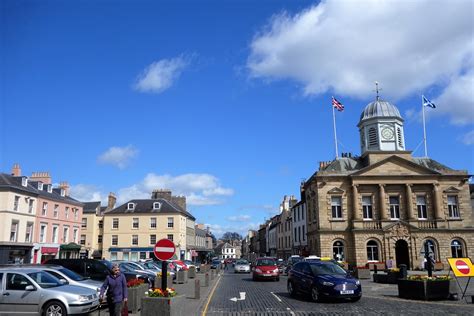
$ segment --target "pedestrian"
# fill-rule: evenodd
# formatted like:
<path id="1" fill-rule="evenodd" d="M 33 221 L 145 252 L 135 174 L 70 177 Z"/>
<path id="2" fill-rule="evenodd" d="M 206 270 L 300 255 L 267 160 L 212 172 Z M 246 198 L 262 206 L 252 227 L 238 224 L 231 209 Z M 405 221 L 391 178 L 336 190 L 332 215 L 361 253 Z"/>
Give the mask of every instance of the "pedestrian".
<path id="1" fill-rule="evenodd" d="M 227 260 L 224 261 L 225 269 L 223 270 L 227 270 L 227 266 L 228 266 Z"/>
<path id="2" fill-rule="evenodd" d="M 110 316 L 121 316 L 122 306 L 122 302 L 128 302 L 128 295 L 127 284 L 125 276 L 121 273 L 118 265 L 114 264 L 112 268 L 112 274 L 107 276 L 100 290 L 100 300 L 104 302 L 104 293 L 107 292 L 107 302 Z"/>

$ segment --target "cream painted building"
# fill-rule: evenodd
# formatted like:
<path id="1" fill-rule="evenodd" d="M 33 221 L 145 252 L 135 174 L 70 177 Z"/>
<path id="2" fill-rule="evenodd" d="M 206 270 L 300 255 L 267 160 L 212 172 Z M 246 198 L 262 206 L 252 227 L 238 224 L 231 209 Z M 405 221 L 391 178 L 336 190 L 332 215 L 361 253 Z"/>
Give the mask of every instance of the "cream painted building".
<path id="1" fill-rule="evenodd" d="M 426 248 L 435 261 L 440 261 L 446 264 L 446 257 L 472 256 L 474 252 L 474 220 L 470 202 L 468 174 L 465 170 L 454 170 L 428 157 L 413 157 L 411 152 L 405 149 L 403 119 L 395 106 L 378 98 L 367 106 L 362 113 L 358 124 L 361 142 L 361 157 L 346 155 L 329 162 L 321 163 L 320 168 L 304 185 L 307 209 L 308 244 L 311 254 L 330 257 L 357 265 L 364 265 L 369 262 L 385 262 L 391 258 L 398 264 L 405 264 L 412 269 L 421 267 Z"/>
<path id="2" fill-rule="evenodd" d="M 169 200 L 157 197 L 153 199 L 131 200 L 104 213 L 103 225 L 104 229 L 102 254 L 106 259 L 113 260 L 128 260 L 135 261 L 139 259 L 152 258 L 154 246 L 159 239 L 170 239 L 176 244 L 176 258 L 184 259 L 186 257 L 187 243 L 186 233 L 188 225 L 187 220 L 192 221 L 194 226 L 195 218 L 189 213 L 177 204 Z"/>

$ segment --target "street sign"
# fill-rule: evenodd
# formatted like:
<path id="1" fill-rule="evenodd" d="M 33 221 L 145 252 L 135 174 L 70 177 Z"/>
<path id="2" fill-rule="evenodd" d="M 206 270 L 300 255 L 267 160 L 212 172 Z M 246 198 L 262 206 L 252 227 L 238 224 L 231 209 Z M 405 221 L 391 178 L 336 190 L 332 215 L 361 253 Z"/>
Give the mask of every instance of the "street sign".
<path id="1" fill-rule="evenodd" d="M 456 277 L 470 277 L 474 276 L 474 267 L 469 258 L 449 258 L 447 259 Z"/>
<path id="2" fill-rule="evenodd" d="M 154 249 L 154 253 L 157 259 L 164 261 L 171 259 L 175 253 L 176 249 L 175 245 L 171 240 L 167 239 L 161 239 L 155 244 Z"/>

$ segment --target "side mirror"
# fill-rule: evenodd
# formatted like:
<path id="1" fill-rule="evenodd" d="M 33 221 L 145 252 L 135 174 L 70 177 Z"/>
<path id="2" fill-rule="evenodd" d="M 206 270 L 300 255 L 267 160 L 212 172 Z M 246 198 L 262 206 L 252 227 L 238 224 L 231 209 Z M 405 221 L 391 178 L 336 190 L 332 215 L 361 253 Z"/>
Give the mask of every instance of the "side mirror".
<path id="1" fill-rule="evenodd" d="M 25 287 L 25 291 L 34 291 L 37 289 L 32 285 L 28 285 Z"/>
<path id="2" fill-rule="evenodd" d="M 64 285 L 69 284 L 67 280 L 65 279 L 60 279 L 60 283 Z"/>

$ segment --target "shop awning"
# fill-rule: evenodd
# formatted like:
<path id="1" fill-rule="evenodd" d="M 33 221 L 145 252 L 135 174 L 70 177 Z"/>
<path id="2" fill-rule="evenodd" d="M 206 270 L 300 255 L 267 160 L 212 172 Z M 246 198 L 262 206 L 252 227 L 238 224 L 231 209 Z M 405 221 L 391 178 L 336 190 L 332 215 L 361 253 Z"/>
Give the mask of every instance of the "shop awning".
<path id="1" fill-rule="evenodd" d="M 70 243 L 68 244 L 60 245 L 60 249 L 63 250 L 67 250 L 72 251 L 74 250 L 79 251 L 81 249 L 81 245 L 79 245 L 75 243 Z"/>
<path id="2" fill-rule="evenodd" d="M 198 256 L 198 254 L 195 250 L 191 250 L 191 256 L 194 257 Z"/>
<path id="3" fill-rule="evenodd" d="M 44 254 L 56 254 L 58 252 L 58 248 L 56 247 L 41 247 L 41 253 Z"/>

